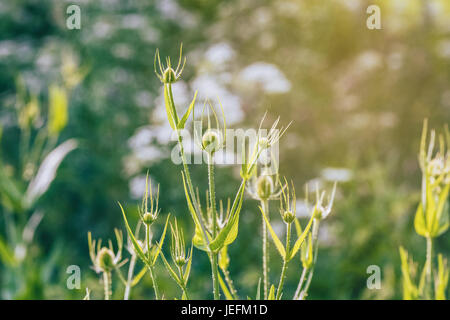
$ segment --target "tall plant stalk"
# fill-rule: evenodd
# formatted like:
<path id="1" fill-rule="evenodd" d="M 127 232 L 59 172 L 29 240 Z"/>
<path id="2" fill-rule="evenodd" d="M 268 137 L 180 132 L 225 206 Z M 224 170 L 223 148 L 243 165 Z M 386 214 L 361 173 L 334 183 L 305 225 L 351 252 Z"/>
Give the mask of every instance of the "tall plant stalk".
<path id="1" fill-rule="evenodd" d="M 262 262 L 263 270 L 263 287 L 264 299 L 268 299 L 268 292 L 269 282 L 268 275 L 269 271 L 268 267 L 269 259 L 269 251 L 268 232 L 266 224 L 263 216 L 261 216 L 262 222 L 262 237 L 263 235 L 262 244 L 263 258 Z M 269 213 L 269 207 L 268 200 L 262 200 L 261 202 L 261 206 L 263 209 L 267 214 L 267 218 L 270 222 Z"/>
<path id="2" fill-rule="evenodd" d="M 287 257 L 289 257 L 290 253 L 290 249 L 291 229 L 291 223 L 287 223 L 286 243 L 286 256 L 283 260 L 283 264 L 281 273 L 279 283 L 277 290 L 276 298 L 278 301 L 281 297 L 282 292 L 287 269 L 287 266 L 289 261 Z"/>

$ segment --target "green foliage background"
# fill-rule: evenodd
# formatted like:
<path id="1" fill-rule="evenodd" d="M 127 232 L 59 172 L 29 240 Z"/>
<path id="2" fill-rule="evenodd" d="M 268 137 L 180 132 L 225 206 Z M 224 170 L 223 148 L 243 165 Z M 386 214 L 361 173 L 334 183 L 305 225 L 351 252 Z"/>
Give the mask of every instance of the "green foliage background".
<path id="1" fill-rule="evenodd" d="M 44 108 L 48 102 L 47 87 L 60 77 L 61 56 L 68 51 L 73 52 L 90 72 L 71 95 L 68 124 L 59 139 L 77 138 L 81 146 L 64 160 L 52 185 L 38 205 L 45 215 L 36 235 L 25 270 L 26 280 L 18 290 L 10 290 L 0 262 L 0 298 L 81 299 L 87 286 L 93 290 L 93 298 L 101 298 L 101 283 L 90 265 L 86 236 L 89 229 L 95 237 L 113 238 L 113 227 L 124 228 L 117 201 L 126 204 L 137 222 L 136 199 L 130 196 L 130 181 L 149 169 L 152 179 L 162 185 L 160 202 L 164 215 L 170 212 L 180 219 L 185 228 L 192 230 L 181 184 L 180 169 L 170 161 L 170 148 L 153 139 L 151 143 L 165 155 L 152 161 L 136 161 L 128 141 L 140 127 L 158 122 L 153 114 L 161 87 L 153 69 L 153 58 L 156 49 L 175 58 L 182 41 L 188 60 L 183 77 L 191 95 L 197 76 L 204 74 L 231 78 L 223 87 L 239 99 L 243 116 L 232 127 L 254 127 L 267 109 L 271 120 L 280 115 L 283 122 L 294 121 L 280 145 L 281 174 L 293 179 L 298 189 L 313 178 L 326 182 L 325 168 L 345 168 L 351 171 L 351 180 L 340 183 L 334 211 L 328 219 L 309 299 L 401 298 L 399 245 L 403 243 L 417 261 L 424 261 L 425 241 L 413 232 L 413 215 L 419 201 L 420 175 L 417 158 L 422 120 L 428 116 L 432 127 L 439 128 L 450 121 L 450 4 L 447 0 L 373 1 L 216 1 L 187 0 L 155 1 L 81 1 L 82 30 L 67 30 L 65 23 L 67 6 L 77 1 L 14 0 L 0 4 L 0 112 L 2 161 L 14 167 L 17 162 L 18 130 L 14 120 L 15 78 L 23 76 L 31 92 L 38 95 Z M 261 217 L 255 201 L 249 198 L 244 202 L 238 239 L 230 248 L 231 274 L 243 297 L 254 294 L 259 277 L 261 242 L 258 236 Z M 240 71 L 256 61 L 275 65 L 292 85 L 288 92 L 272 94 L 260 86 L 241 80 Z M 194 298 L 210 298 L 209 262 L 196 250 L 190 286 Z M 238 172 L 228 166 L 217 170 L 218 197 L 233 194 L 239 183 Z M 205 58 L 204 52 L 215 45 L 225 43 L 234 53 L 231 61 L 217 65 Z M 366 267 L 378 264 L 382 269 L 382 290 L 366 290 Z M 381 6 L 382 30 L 366 29 L 366 9 L 371 3 Z M 81 290 L 68 290 L 66 268 L 73 264 L 81 266 L 82 286 Z M 287 292 L 293 292 L 299 277 L 300 263 L 299 259 L 288 268 Z M 152 298 L 150 280 L 145 277 L 143 283 L 132 291 L 132 298 Z M 161 268 L 162 290 L 168 297 L 178 293 L 175 285 Z M 193 166 L 194 178 L 200 189 L 206 189 L 206 169 Z M 273 282 L 277 281 L 281 264 L 274 249 L 270 258 Z M 447 234 L 437 239 L 437 251 L 449 253 L 450 240 Z M 115 277 L 114 298 L 121 298 L 123 288 Z M 4 236 L 5 222 L 0 213 L 0 234 Z M 273 203 L 272 219 L 279 219 Z M 227 114 L 227 99 L 221 96 L 224 107 Z"/>

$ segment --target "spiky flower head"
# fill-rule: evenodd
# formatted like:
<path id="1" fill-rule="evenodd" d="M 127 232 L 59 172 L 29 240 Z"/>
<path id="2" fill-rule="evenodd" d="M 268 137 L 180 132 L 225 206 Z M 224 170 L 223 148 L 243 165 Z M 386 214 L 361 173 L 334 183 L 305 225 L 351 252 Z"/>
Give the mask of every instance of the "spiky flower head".
<path id="1" fill-rule="evenodd" d="M 194 128 L 194 137 L 195 141 L 199 147 L 207 153 L 212 155 L 218 151 L 225 146 L 226 140 L 226 122 L 223 108 L 219 100 L 219 103 L 223 119 L 222 123 L 219 122 L 219 118 L 215 109 L 208 99 L 204 104 L 200 121 L 198 121 Z M 201 133 L 203 130 L 203 122 L 206 117 L 207 126 L 204 134 L 200 137 Z M 212 121 L 216 122 L 215 123 L 215 127 L 213 127 Z"/>
<path id="2" fill-rule="evenodd" d="M 115 229 L 115 234 L 118 248 L 115 254 L 111 240 L 108 241 L 108 247 L 104 246 L 102 248 L 102 240 L 93 240 L 90 231 L 88 234 L 88 240 L 89 252 L 91 260 L 92 261 L 94 270 L 98 273 L 103 272 L 109 272 L 116 268 L 120 268 L 127 260 L 122 261 L 123 236 L 121 231 Z"/>
<path id="3" fill-rule="evenodd" d="M 166 84 L 173 83 L 179 80 L 183 71 L 186 62 L 186 58 L 182 59 L 182 43 L 180 49 L 179 60 L 176 69 L 172 69 L 170 57 L 166 57 L 166 65 L 162 65 L 160 58 L 159 51 L 157 48 L 154 60 L 154 70 L 156 74 L 162 83 Z M 159 68 L 159 73 L 157 70 L 157 61 Z"/>
<path id="4" fill-rule="evenodd" d="M 148 226 L 154 223 L 158 217 L 160 212 L 160 208 L 158 207 L 159 197 L 159 183 L 157 188 L 156 197 L 154 197 L 153 193 L 151 180 L 149 180 L 149 175 L 147 171 L 146 181 L 145 192 L 143 197 L 142 204 L 139 210 L 141 221 Z M 150 207 L 148 203 L 149 198 L 150 200 Z"/>
<path id="5" fill-rule="evenodd" d="M 171 252 L 172 259 L 177 266 L 181 268 L 187 263 L 189 259 L 186 255 L 184 237 L 182 229 L 178 227 L 176 218 L 174 224 L 170 224 L 171 232 L 172 235 Z"/>
<path id="6" fill-rule="evenodd" d="M 290 224 L 295 221 L 296 213 L 296 199 L 295 188 L 293 183 L 291 180 L 291 188 L 285 179 L 286 184 L 285 188 L 283 188 L 281 192 L 280 203 L 280 213 L 283 220 L 286 224 Z"/>

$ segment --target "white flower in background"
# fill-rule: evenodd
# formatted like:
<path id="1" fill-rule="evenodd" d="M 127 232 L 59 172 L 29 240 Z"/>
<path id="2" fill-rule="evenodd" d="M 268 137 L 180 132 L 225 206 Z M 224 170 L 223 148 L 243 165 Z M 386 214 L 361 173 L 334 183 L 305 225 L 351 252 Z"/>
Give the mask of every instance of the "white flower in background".
<path id="1" fill-rule="evenodd" d="M 205 74 L 198 76 L 192 83 L 192 87 L 198 88 L 198 101 L 203 101 L 207 99 L 211 100 L 213 104 L 218 104 L 218 99 L 220 99 L 226 115 L 226 119 L 227 125 L 231 125 L 240 122 L 244 118 L 244 114 L 241 108 L 241 101 L 239 97 L 233 94 L 220 82 L 220 78 L 210 75 Z M 196 113 L 199 115 L 201 113 Z"/>
<path id="2" fill-rule="evenodd" d="M 205 56 L 206 60 L 211 63 L 215 66 L 220 66 L 232 60 L 235 56 L 235 52 L 228 43 L 222 42 L 223 43 L 219 43 L 212 46 L 206 51 Z"/>
<path id="3" fill-rule="evenodd" d="M 352 171 L 350 169 L 344 168 L 333 168 L 329 167 L 331 168 L 326 168 L 322 170 L 321 175 L 324 180 L 334 182 L 346 182 L 352 179 L 353 175 Z"/>
<path id="4" fill-rule="evenodd" d="M 308 208 L 307 203 L 302 199 L 297 199 L 296 202 L 296 216 L 299 218 L 309 218 L 311 213 L 309 209 L 311 209 L 312 208 Z"/>
<path id="5" fill-rule="evenodd" d="M 291 88 L 291 84 L 284 75 L 275 65 L 263 62 L 258 62 L 250 65 L 245 68 L 241 72 L 239 76 L 243 83 L 252 84 L 261 87 L 262 90 L 268 93 L 274 94 L 275 93 L 284 93 L 288 92 Z"/>

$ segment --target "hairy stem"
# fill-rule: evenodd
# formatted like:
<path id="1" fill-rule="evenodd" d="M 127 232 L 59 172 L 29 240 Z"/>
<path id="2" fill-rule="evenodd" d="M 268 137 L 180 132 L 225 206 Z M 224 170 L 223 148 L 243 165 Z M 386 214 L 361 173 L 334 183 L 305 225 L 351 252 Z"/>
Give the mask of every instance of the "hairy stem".
<path id="1" fill-rule="evenodd" d="M 283 263 L 282 270 L 278 287 L 276 297 L 278 301 L 281 297 L 282 291 L 283 289 L 284 281 L 286 274 L 287 267 L 289 254 L 290 254 L 290 247 L 291 227 L 291 222 L 287 224 L 286 245 L 286 255 L 283 261 Z"/>
<path id="2" fill-rule="evenodd" d="M 124 300 L 128 300 L 130 295 L 132 280 L 133 282 L 133 276 L 134 270 L 136 263 L 137 258 L 136 254 L 133 254 L 131 257 L 128 272 L 125 290 L 124 295 Z"/>
<path id="3" fill-rule="evenodd" d="M 426 258 L 426 262 L 425 266 L 426 270 L 426 282 L 425 297 L 428 299 L 432 299 L 433 276 L 432 260 L 433 258 L 433 238 L 431 237 L 427 237 L 426 239 L 427 243 Z"/>
<path id="4" fill-rule="evenodd" d="M 263 240 L 262 238 L 263 243 L 262 244 L 263 258 L 262 262 L 263 266 L 263 287 L 264 299 L 266 300 L 268 297 L 268 288 L 269 284 L 268 275 L 269 271 L 268 267 L 269 257 L 269 251 L 268 233 L 266 224 L 264 220 L 264 217 L 262 215 Z M 264 199 L 261 203 L 262 208 L 268 220 L 269 220 L 269 208 L 268 201 Z"/>
<path id="5" fill-rule="evenodd" d="M 299 297 L 303 283 L 304 283 L 305 277 L 309 269 L 310 268 L 303 268 L 303 270 L 297 287 L 293 300 L 297 300 Z"/>
<path id="6" fill-rule="evenodd" d="M 158 300 L 160 299 L 159 288 L 157 282 L 156 275 L 154 271 L 154 267 L 150 266 L 148 266 L 149 272 L 151 277 L 154 290 L 155 295 L 155 299 Z"/>
<path id="7" fill-rule="evenodd" d="M 314 269 L 316 263 L 318 252 L 318 233 L 319 229 L 320 221 L 319 219 L 314 219 L 313 224 L 312 235 L 314 250 L 314 254 L 313 263 L 310 269 L 309 270 L 308 278 L 305 285 L 304 289 L 301 292 L 298 298 L 299 300 L 303 300 L 306 298 L 313 275 Z"/>
<path id="8" fill-rule="evenodd" d="M 213 286 L 213 290 L 214 300 L 219 300 L 220 298 L 219 284 L 218 269 L 218 254 L 216 253 L 211 253 L 210 256 L 211 267 L 212 273 Z"/>
<path id="9" fill-rule="evenodd" d="M 112 294 L 111 274 L 109 271 L 107 272 L 103 272 L 103 276 L 104 292 L 104 299 L 109 301 Z"/>
<path id="10" fill-rule="evenodd" d="M 232 279 L 231 279 L 229 271 L 225 268 L 221 268 L 222 271 L 224 275 L 225 280 L 230 290 L 231 296 L 232 294 L 233 299 L 237 300 L 238 298 L 237 292 L 234 286 Z"/>
<path id="11" fill-rule="evenodd" d="M 215 239 L 217 230 L 217 213 L 216 209 L 215 190 L 214 169 L 213 158 L 212 154 L 208 154 L 208 182 L 209 188 L 210 202 L 212 221 L 212 231 L 213 239 Z"/>

